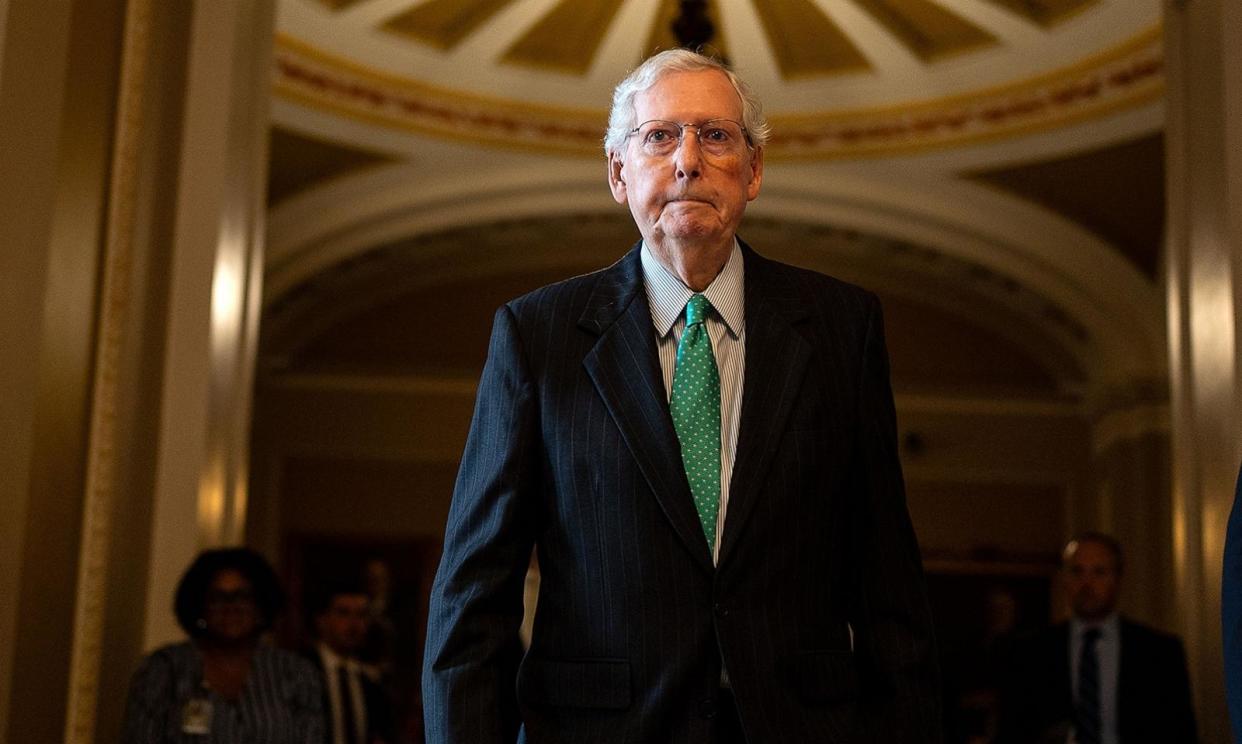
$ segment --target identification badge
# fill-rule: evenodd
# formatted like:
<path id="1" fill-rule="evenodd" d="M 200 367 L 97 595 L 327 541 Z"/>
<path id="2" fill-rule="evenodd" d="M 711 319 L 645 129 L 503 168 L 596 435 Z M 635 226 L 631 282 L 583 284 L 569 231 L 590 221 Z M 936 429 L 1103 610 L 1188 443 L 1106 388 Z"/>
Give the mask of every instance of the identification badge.
<path id="1" fill-rule="evenodd" d="M 181 731 L 186 734 L 201 735 L 211 734 L 211 728 L 213 709 L 211 701 L 205 698 L 191 698 L 184 707 L 182 713 Z"/>

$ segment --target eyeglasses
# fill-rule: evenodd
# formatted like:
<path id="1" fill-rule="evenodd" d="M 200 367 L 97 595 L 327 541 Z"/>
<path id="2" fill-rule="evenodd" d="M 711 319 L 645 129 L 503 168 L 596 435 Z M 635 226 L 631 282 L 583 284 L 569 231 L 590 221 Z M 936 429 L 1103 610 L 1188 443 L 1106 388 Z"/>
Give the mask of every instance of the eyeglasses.
<path id="1" fill-rule="evenodd" d="M 726 119 L 713 119 L 699 123 L 679 123 L 663 120 L 651 120 L 643 123 L 628 132 L 627 137 L 638 133 L 640 143 L 645 153 L 652 156 L 669 156 L 681 145 L 686 127 L 692 127 L 696 130 L 699 146 L 706 153 L 715 157 L 738 153 L 744 147 L 751 149 L 752 145 L 744 126 L 737 121 Z"/>
<path id="2" fill-rule="evenodd" d="M 255 596 L 252 590 L 248 589 L 237 589 L 232 591 L 211 589 L 206 594 L 205 600 L 207 605 L 216 607 L 228 605 L 254 605 L 256 600 Z"/>

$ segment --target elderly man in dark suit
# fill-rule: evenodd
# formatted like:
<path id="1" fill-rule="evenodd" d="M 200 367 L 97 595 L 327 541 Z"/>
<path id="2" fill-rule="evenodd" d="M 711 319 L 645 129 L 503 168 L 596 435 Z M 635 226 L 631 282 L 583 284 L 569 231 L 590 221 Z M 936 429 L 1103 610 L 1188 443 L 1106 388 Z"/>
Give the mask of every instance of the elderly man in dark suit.
<path id="1" fill-rule="evenodd" d="M 499 309 L 450 512 L 442 561 L 432 592 L 424 677 L 426 731 L 435 744 L 564 743 L 569 744 L 932 742 L 940 739 L 937 669 L 919 552 L 906 508 L 879 305 L 872 294 L 822 275 L 767 260 L 734 237 L 746 204 L 760 193 L 767 128 L 754 97 L 736 76 L 714 60 L 679 49 L 651 57 L 616 88 L 606 144 L 609 184 L 616 201 L 629 206 L 643 241 L 608 269 L 540 289 Z M 523 581 L 533 547 L 543 574 L 530 648 L 524 655 L 518 641 Z"/>
<path id="2" fill-rule="evenodd" d="M 1124 561 L 1120 544 L 1109 535 L 1088 532 L 1067 543 L 1063 557 L 1064 582 L 1073 617 L 1017 646 L 1002 696 L 999 741 L 1008 744 L 1129 744 L 1150 742 L 1192 744 L 1197 740 L 1190 687 L 1181 640 L 1121 617 L 1117 610 Z"/>

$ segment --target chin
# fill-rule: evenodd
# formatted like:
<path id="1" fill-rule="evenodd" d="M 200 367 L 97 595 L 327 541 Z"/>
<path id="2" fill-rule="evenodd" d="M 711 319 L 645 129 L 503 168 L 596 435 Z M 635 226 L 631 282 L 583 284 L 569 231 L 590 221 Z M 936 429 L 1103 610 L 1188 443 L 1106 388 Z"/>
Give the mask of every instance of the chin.
<path id="1" fill-rule="evenodd" d="M 710 225 L 695 221 L 686 221 L 675 224 L 672 228 L 665 231 L 666 236 L 679 240 L 713 240 L 722 238 L 723 234 L 718 225 Z"/>

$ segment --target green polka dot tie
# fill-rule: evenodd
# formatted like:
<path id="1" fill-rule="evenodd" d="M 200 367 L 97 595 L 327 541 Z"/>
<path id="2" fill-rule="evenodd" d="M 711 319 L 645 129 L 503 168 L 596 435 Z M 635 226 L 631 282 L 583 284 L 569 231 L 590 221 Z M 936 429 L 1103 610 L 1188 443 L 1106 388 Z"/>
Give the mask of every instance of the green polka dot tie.
<path id="1" fill-rule="evenodd" d="M 681 445 L 682 456 L 691 491 L 709 547 L 715 547 L 717 515 L 719 510 L 721 457 L 720 451 L 721 405 L 720 379 L 705 321 L 713 306 L 702 294 L 694 294 L 685 307 L 686 323 L 678 348 L 670 403 L 671 417 Z"/>

